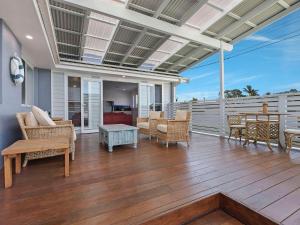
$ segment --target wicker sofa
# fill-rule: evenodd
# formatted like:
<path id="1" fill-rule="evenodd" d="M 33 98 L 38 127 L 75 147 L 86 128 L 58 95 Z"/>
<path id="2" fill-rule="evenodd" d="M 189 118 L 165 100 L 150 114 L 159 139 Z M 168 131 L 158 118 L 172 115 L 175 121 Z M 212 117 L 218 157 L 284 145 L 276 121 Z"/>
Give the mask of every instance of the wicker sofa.
<path id="1" fill-rule="evenodd" d="M 55 121 L 56 126 L 42 126 L 32 127 L 26 126 L 25 122 L 26 112 L 22 112 L 16 114 L 17 119 L 23 135 L 23 139 L 40 139 L 60 137 L 64 136 L 65 137 L 69 138 L 70 142 L 70 152 L 72 155 L 72 161 L 75 157 L 75 143 L 76 137 L 72 121 Z M 60 151 L 50 150 L 49 151 L 29 153 L 25 154 L 25 160 L 23 164 L 24 168 L 27 164 L 28 160 L 38 159 L 43 158 L 64 154 Z"/>

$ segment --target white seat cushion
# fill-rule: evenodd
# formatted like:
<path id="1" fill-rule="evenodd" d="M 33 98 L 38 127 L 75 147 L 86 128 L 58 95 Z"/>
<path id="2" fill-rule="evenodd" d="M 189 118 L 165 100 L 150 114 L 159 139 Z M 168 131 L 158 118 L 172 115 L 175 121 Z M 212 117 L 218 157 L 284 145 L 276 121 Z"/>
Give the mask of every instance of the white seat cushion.
<path id="1" fill-rule="evenodd" d="M 157 130 L 161 131 L 159 132 L 167 133 L 167 125 L 165 124 L 161 124 L 157 125 Z"/>
<path id="2" fill-rule="evenodd" d="M 39 108 L 35 106 L 32 107 L 32 112 L 34 116 L 38 122 L 40 126 L 53 126 L 57 125 L 55 123 L 49 116 L 46 112 Z"/>
<path id="3" fill-rule="evenodd" d="M 176 113 L 175 120 L 186 120 L 187 118 L 187 111 L 181 110 L 177 110 Z"/>
<path id="4" fill-rule="evenodd" d="M 246 125 L 244 124 L 237 124 L 235 125 L 230 125 L 230 127 L 235 128 L 246 128 Z"/>
<path id="5" fill-rule="evenodd" d="M 149 123 L 147 122 L 140 122 L 142 123 L 138 123 L 137 126 L 139 128 L 145 129 L 149 129 Z"/>
<path id="6" fill-rule="evenodd" d="M 150 111 L 149 116 L 150 119 L 160 119 L 160 116 L 161 112 L 159 111 Z"/>
<path id="7" fill-rule="evenodd" d="M 300 129 L 286 129 L 285 132 L 293 134 L 299 134 L 300 136 Z"/>
<path id="8" fill-rule="evenodd" d="M 31 127 L 36 127 L 38 126 L 38 122 L 32 112 L 28 112 L 27 114 L 26 112 L 25 121 L 25 125 Z"/>

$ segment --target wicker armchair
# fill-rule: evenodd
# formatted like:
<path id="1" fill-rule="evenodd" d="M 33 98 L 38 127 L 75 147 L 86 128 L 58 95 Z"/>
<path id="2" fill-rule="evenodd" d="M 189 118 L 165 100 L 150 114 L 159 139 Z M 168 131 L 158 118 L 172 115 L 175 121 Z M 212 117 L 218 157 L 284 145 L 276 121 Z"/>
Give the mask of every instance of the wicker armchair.
<path id="1" fill-rule="evenodd" d="M 25 120 L 26 112 L 21 112 L 23 113 L 17 113 L 16 116 L 23 135 L 23 139 L 40 139 L 60 137 L 65 136 L 63 137 L 68 137 L 70 141 L 70 153 L 72 153 L 72 160 L 74 160 L 75 154 L 75 135 L 74 126 L 72 125 L 72 121 L 55 121 L 56 125 L 57 126 L 46 126 L 30 127 L 25 125 Z M 25 156 L 25 160 L 22 167 L 26 167 L 28 160 L 50 157 L 63 154 L 65 154 L 60 151 L 51 150 L 42 152 L 27 153 Z"/>
<path id="2" fill-rule="evenodd" d="M 243 135 L 243 132 L 246 128 L 246 123 L 242 120 L 246 118 L 245 117 L 240 115 L 228 115 L 227 117 L 227 121 L 229 129 L 229 135 L 228 139 L 229 141 L 231 137 L 233 132 L 234 132 L 235 138 L 239 137 L 240 142 Z"/>
<path id="3" fill-rule="evenodd" d="M 149 115 L 149 118 L 137 118 L 137 126 L 139 129 L 139 133 L 141 133 L 145 135 L 148 135 L 150 140 L 152 136 L 156 136 L 157 134 L 157 128 L 158 120 L 164 117 L 164 112 L 156 111 L 151 111 Z"/>
<path id="4" fill-rule="evenodd" d="M 174 120 L 161 119 L 158 121 L 157 130 L 157 141 L 161 140 L 166 142 L 166 147 L 168 147 L 168 143 L 171 142 L 178 142 L 182 141 L 186 142 L 189 147 L 189 125 L 191 117 L 191 112 L 183 111 L 181 110 L 177 110 L 176 115 Z"/>
<path id="5" fill-rule="evenodd" d="M 291 128 L 284 130 L 285 141 L 285 145 L 286 145 L 285 149 L 288 153 L 290 151 L 292 147 L 294 137 L 295 138 L 300 138 L 300 129 L 289 129 Z M 300 120 L 300 117 L 297 118 L 297 124 Z"/>

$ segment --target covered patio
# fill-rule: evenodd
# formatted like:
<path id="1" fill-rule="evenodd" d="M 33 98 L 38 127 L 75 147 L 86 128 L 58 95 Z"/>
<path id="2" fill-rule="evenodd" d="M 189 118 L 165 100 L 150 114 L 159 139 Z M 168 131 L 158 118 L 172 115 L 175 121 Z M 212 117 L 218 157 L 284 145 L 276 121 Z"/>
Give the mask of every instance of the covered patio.
<path id="1" fill-rule="evenodd" d="M 140 224 L 226 224 L 227 217 L 235 216 L 225 211 L 220 214 L 201 201 L 219 193 L 233 199 L 240 208 L 236 209 L 236 214 L 247 214 L 248 222 L 240 218 L 228 224 L 264 224 L 254 214 L 264 218 L 272 224 L 300 225 L 300 152 L 295 147 L 288 153 L 274 143 L 266 145 L 258 143 L 257 135 L 253 138 L 254 144 L 244 146 L 236 139 L 227 140 L 229 132 L 227 116 L 232 114 L 261 113 L 263 103 L 269 102 L 268 111 L 278 116 L 276 122 L 276 139 L 284 145 L 284 130 L 292 127 L 300 137 L 300 92 L 251 97 L 226 99 L 224 95 L 224 81 L 226 77 L 224 55 L 232 50 L 237 42 L 279 19 L 300 8 L 300 0 L 152 0 L 1 0 L 0 7 L 0 146 L 4 160 L 0 159 L 0 169 L 4 168 L 4 179 L 0 177 L 0 224 L 10 225 L 107 224 L 129 225 Z M 219 56 L 219 94 L 216 99 L 181 102 L 177 102 L 176 91 L 177 86 L 190 81 L 180 73 L 215 54 Z M 207 207 L 205 214 L 198 214 L 201 207 Z M 159 219 L 172 213 L 172 220 Z M 298 137 L 293 144 L 298 148 L 300 143 Z M 183 214 L 180 209 L 193 209 Z M 210 213 L 210 218 L 203 218 Z"/>
<path id="2" fill-rule="evenodd" d="M 293 151 L 288 155 L 276 149 L 272 152 L 262 145 L 252 146 L 245 148 L 235 142 L 228 142 L 222 139 L 205 135 L 193 134 L 191 140 L 191 145 L 188 149 L 184 144 L 170 145 L 168 149 L 154 141 L 150 142 L 146 139 L 141 139 L 137 151 L 128 146 L 116 148 L 113 154 L 108 153 L 104 147 L 98 143 L 98 136 L 94 134 L 86 134 L 80 136 L 76 144 L 77 152 L 77 159 L 71 162 L 71 175 L 67 180 L 63 176 L 62 161 L 60 157 L 50 158 L 46 160 L 33 162 L 25 168 L 22 175 L 16 176 L 14 189 L 0 190 L 0 196 L 2 208 L 0 215 L 5 224 L 140 224 L 152 218 L 196 201 L 213 193 L 223 192 L 279 223 L 286 225 L 299 225 L 300 217 L 299 205 L 300 199 L 299 189 L 300 185 L 300 152 Z"/>

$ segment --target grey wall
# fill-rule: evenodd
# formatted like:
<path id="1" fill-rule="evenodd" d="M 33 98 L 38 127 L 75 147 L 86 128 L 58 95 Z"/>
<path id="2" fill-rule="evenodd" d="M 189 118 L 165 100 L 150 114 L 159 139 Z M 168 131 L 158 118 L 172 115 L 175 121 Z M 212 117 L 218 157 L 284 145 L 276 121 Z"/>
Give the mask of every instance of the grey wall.
<path id="1" fill-rule="evenodd" d="M 34 80 L 35 92 L 34 101 L 35 105 L 49 112 L 51 112 L 51 71 L 47 69 L 35 68 L 34 71 Z"/>
<path id="2" fill-rule="evenodd" d="M 1 150 L 21 137 L 21 133 L 16 119 L 16 112 L 28 111 L 30 109 L 21 106 L 21 85 L 14 85 L 10 78 L 9 63 L 10 57 L 15 55 L 21 56 L 21 45 L 16 38 L 13 33 L 8 27 L 3 20 L 0 19 L 0 71 L 0 90 L 2 98 L 2 102 L 0 102 L 0 148 Z M 0 167 L 3 167 L 2 156 L 0 162 Z"/>

